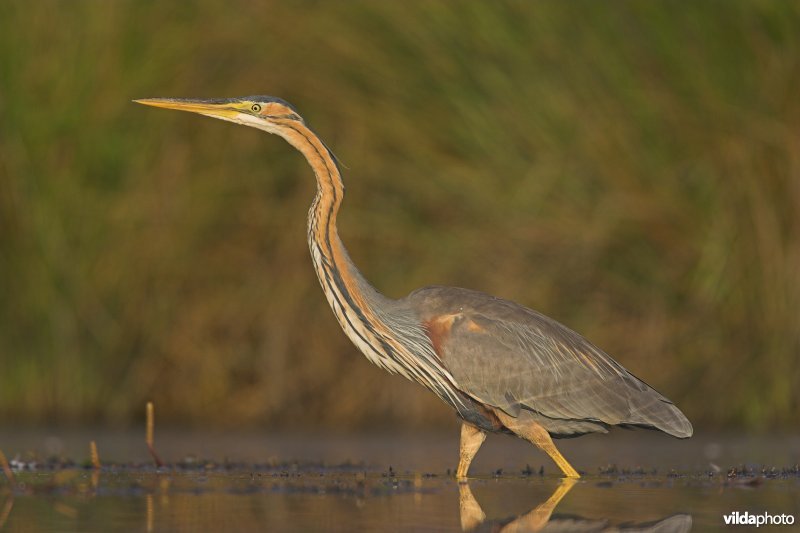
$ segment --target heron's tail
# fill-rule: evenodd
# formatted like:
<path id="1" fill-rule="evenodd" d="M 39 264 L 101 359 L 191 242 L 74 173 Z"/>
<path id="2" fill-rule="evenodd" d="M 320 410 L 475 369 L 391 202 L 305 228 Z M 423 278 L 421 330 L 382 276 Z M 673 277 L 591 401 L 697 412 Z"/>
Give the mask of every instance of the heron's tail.
<path id="1" fill-rule="evenodd" d="M 693 432 L 693 428 L 691 423 L 683 413 L 671 402 L 659 394 L 650 403 L 640 407 L 632 414 L 630 421 L 626 421 L 627 424 L 657 429 L 677 438 L 688 438 L 692 436 Z"/>

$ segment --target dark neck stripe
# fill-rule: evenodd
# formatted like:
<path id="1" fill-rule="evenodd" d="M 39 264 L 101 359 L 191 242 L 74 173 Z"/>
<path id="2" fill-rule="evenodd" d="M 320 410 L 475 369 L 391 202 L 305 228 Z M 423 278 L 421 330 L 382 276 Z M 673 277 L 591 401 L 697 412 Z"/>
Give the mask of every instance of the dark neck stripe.
<path id="1" fill-rule="evenodd" d="M 340 175 L 334 176 L 334 169 L 338 172 L 338 166 L 332 156 L 332 152 L 322 143 L 331 159 L 326 159 L 308 135 L 293 124 L 286 125 L 301 136 L 311 147 L 324 164 L 326 176 L 333 196 L 329 204 L 326 216 L 321 221 L 323 225 L 324 245 L 319 247 L 322 258 L 322 268 L 328 276 L 324 276 L 329 289 L 342 310 L 347 322 L 357 336 L 379 354 L 393 359 L 394 350 L 378 332 L 366 317 L 363 310 L 357 305 L 341 275 L 341 269 L 337 268 L 331 240 L 331 235 L 335 233 L 335 226 L 330 223 L 338 208 L 338 191 L 343 191 L 343 185 Z M 384 353 L 380 354 L 373 344 L 363 337 L 359 331 L 355 328 L 339 296 L 343 297 L 348 307 L 357 317 L 359 321 L 379 342 Z M 309 235 L 316 243 L 321 244 L 318 235 L 319 231 L 317 215 L 317 207 L 322 203 L 322 197 L 318 193 L 311 211 L 311 228 Z M 334 168 L 330 168 L 329 161 L 333 161 Z"/>

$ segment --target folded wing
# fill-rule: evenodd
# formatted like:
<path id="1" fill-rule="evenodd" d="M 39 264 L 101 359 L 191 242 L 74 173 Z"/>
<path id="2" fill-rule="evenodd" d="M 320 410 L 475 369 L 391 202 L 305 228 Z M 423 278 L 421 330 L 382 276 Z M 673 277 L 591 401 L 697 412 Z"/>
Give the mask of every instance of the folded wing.
<path id="1" fill-rule="evenodd" d="M 438 356 L 456 381 L 457 388 L 479 402 L 499 409 L 512 416 L 531 415 L 554 436 L 574 436 L 590 432 L 605 432 L 610 425 L 638 426 L 660 430 L 680 438 L 692 436 L 691 424 L 675 405 L 574 331 L 539 313 L 514 303 L 479 292 L 449 287 L 428 287 L 411 294 L 408 298 L 422 318 Z"/>

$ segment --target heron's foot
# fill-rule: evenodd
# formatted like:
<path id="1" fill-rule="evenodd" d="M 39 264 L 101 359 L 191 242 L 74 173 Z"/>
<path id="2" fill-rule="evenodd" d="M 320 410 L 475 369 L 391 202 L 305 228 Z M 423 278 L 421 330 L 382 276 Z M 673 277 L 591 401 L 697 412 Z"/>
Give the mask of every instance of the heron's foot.
<path id="1" fill-rule="evenodd" d="M 579 473 L 572 467 L 560 453 L 556 449 L 556 453 L 558 453 L 558 457 L 551 455 L 551 456 L 557 464 L 562 471 L 565 479 L 572 480 L 576 480 L 581 477 Z"/>
<path id="2" fill-rule="evenodd" d="M 462 455 L 459 462 L 457 470 L 455 474 L 456 480 L 460 482 L 467 482 L 468 478 L 468 472 L 471 462 L 472 457 L 466 457 Z"/>
<path id="3" fill-rule="evenodd" d="M 581 476 L 563 456 L 557 449 L 551 440 L 549 443 L 536 443 L 539 448 L 546 452 L 562 471 L 565 480 L 575 480 L 580 478 Z"/>

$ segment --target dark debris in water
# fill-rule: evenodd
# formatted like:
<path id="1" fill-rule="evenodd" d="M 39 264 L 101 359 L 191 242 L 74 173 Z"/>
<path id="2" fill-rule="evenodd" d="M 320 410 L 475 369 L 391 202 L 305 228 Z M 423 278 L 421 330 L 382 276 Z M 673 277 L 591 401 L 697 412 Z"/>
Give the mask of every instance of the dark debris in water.
<path id="1" fill-rule="evenodd" d="M 532 476 L 537 473 L 529 464 L 526 464 L 526 468 L 521 471 L 522 475 L 528 477 Z M 541 477 L 545 476 L 544 475 L 544 467 L 543 465 L 539 467 L 538 471 L 538 475 Z"/>
<path id="2" fill-rule="evenodd" d="M 100 469 L 59 458 L 49 458 L 45 460 L 17 460 L 9 462 L 17 480 L 12 485 L 0 473 L 0 493 L 9 491 L 16 495 L 45 496 L 83 495 L 94 496 L 135 496 L 168 492 L 200 495 L 210 493 L 244 494 L 267 493 L 353 496 L 358 497 L 431 492 L 431 487 L 423 487 L 422 479 L 436 480 L 441 474 L 431 472 L 400 475 L 390 466 L 386 471 L 352 462 L 335 465 L 326 465 L 320 462 L 284 461 L 272 461 L 260 463 L 203 460 L 189 456 L 178 462 L 157 467 L 150 463 L 103 463 Z"/>
<path id="3" fill-rule="evenodd" d="M 628 467 L 619 467 L 615 464 L 610 464 L 599 468 L 598 471 L 599 475 L 604 476 L 630 476 L 635 477 L 654 476 L 658 476 L 658 469 L 654 468 L 650 469 L 646 469 L 642 466 Z M 670 472 L 675 472 L 674 470 Z"/>
<path id="4" fill-rule="evenodd" d="M 726 476 L 729 480 L 738 479 L 765 478 L 769 479 L 788 478 L 800 478 L 800 464 L 785 467 L 781 467 L 760 465 L 746 465 L 741 465 L 728 467 Z"/>
<path id="5" fill-rule="evenodd" d="M 385 468 L 350 462 L 336 465 L 296 460 L 274 460 L 256 463 L 229 460 L 215 461 L 188 456 L 177 462 L 158 467 L 151 463 L 103 463 L 100 469 L 94 469 L 91 464 L 58 457 L 39 458 L 29 455 L 24 458 L 16 457 L 8 462 L 17 479 L 13 485 L 0 474 L 0 492 L 11 492 L 22 495 L 134 495 L 174 492 L 194 494 L 218 493 L 237 494 L 270 493 L 293 494 L 323 494 L 362 498 L 370 496 L 377 497 L 396 494 L 429 492 L 451 480 L 453 473 L 449 468 L 446 472 L 399 473 L 392 465 Z M 670 486 L 675 483 L 705 486 L 718 486 L 747 489 L 756 489 L 773 480 L 800 479 L 800 464 L 781 467 L 746 464 L 693 471 L 679 471 L 674 469 L 664 472 L 639 466 L 627 467 L 609 464 L 584 478 L 600 488 L 612 488 L 625 483 L 636 483 L 643 487 Z M 516 473 L 505 473 L 501 467 L 491 471 L 490 478 L 545 476 L 544 465 L 537 468 L 527 465 Z"/>

